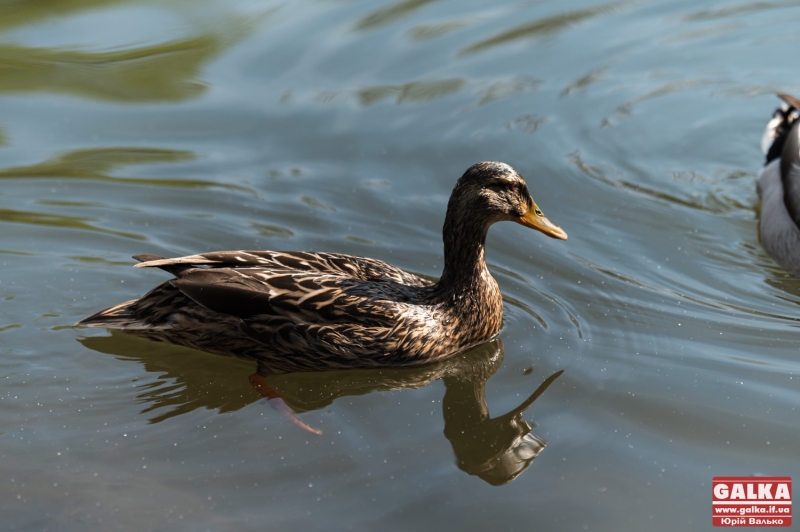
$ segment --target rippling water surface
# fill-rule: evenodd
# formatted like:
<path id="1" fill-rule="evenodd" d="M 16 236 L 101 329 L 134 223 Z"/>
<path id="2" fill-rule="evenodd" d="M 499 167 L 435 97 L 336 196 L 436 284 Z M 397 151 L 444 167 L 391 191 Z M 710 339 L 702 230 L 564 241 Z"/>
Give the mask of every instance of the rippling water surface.
<path id="1" fill-rule="evenodd" d="M 759 137 L 781 91 L 800 93 L 796 64 L 800 4 L 790 1 L 495 2 L 326 0 L 287 2 L 45 0 L 0 4 L 0 501 L 5 528 L 19 530 L 711 530 L 710 485 L 713 475 L 800 475 L 800 281 L 790 278 L 766 256 L 757 239 Z M 561 243 L 507 222 L 491 228 L 486 256 L 505 296 L 505 327 L 497 340 L 443 364 L 411 370 L 353 371 L 273 377 L 269 381 L 306 424 L 324 431 L 320 437 L 302 430 L 264 403 L 247 379 L 255 365 L 101 330 L 75 329 L 71 324 L 97 310 L 141 295 L 168 277 L 161 271 L 132 270 L 132 254 L 180 255 L 223 249 L 310 249 L 372 256 L 434 278 L 442 267 L 441 232 L 447 198 L 456 178 L 475 161 L 507 161 L 524 174 L 541 209 L 571 236 Z"/>

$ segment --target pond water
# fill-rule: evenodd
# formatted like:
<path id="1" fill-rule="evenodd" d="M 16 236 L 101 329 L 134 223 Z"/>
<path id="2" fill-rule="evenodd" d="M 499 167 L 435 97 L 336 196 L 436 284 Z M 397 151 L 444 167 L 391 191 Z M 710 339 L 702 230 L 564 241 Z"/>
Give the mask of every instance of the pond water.
<path id="1" fill-rule="evenodd" d="M 755 178 L 762 164 L 759 137 L 777 102 L 774 91 L 800 92 L 800 79 L 792 60 L 799 38 L 800 4 L 792 1 L 487 2 L 444 0 L 190 1 L 56 0 L 0 3 L 0 510 L 5 530 L 664 530 L 711 530 L 711 479 L 717 475 L 800 475 L 800 283 L 774 264 L 758 244 Z M 169 277 L 164 272 L 132 269 L 134 253 L 176 256 L 225 249 L 323 250 L 375 257 L 422 275 L 437 277 L 442 267 L 441 229 L 449 191 L 466 168 L 480 160 L 502 160 L 520 170 L 543 211 L 571 237 L 560 243 L 512 223 L 494 225 L 488 237 L 487 261 L 505 296 L 505 324 L 499 338 L 449 362 L 413 370 L 351 371 L 271 377 L 269 383 L 319 436 L 302 430 L 266 403 L 248 381 L 255 364 L 71 324 L 105 307 L 139 296 Z"/>

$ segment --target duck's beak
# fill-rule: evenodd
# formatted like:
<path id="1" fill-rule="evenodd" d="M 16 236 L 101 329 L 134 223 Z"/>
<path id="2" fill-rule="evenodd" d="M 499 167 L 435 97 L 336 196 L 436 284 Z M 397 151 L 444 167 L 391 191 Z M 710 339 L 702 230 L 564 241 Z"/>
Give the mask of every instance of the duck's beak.
<path id="1" fill-rule="evenodd" d="M 551 222 L 548 218 L 543 215 L 533 201 L 531 207 L 526 214 L 515 219 L 516 222 L 522 225 L 539 231 L 550 237 L 562 240 L 567 240 L 568 236 L 561 228 Z"/>

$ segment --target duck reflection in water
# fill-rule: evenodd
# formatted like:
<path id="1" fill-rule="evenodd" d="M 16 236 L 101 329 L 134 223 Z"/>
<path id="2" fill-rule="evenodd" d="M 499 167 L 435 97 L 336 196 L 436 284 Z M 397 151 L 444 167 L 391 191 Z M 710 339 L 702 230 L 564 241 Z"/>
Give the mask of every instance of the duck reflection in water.
<path id="1" fill-rule="evenodd" d="M 200 408 L 217 409 L 221 412 L 236 411 L 264 397 L 306 429 L 296 414 L 325 408 L 338 398 L 406 388 L 420 388 L 440 378 L 446 387 L 443 400 L 444 434 L 451 443 L 459 468 L 493 485 L 507 484 L 525 470 L 545 447 L 546 440 L 532 433 L 532 425 L 525 421 L 522 414 L 564 370 L 551 375 L 518 407 L 499 417 L 490 417 L 485 398 L 485 383 L 502 365 L 504 354 L 503 344 L 499 338 L 445 361 L 415 368 L 365 369 L 271 375 L 262 366 L 248 379 L 246 375 L 252 371 L 252 361 L 203 355 L 187 348 L 144 340 L 128 332 L 111 331 L 111 336 L 79 338 L 80 342 L 88 348 L 142 364 L 147 371 L 159 374 L 159 383 L 147 384 L 136 398 L 147 406 L 142 413 L 169 409 L 150 420 L 157 422 Z"/>
<path id="2" fill-rule="evenodd" d="M 457 371 L 442 377 L 446 390 L 442 403 L 445 424 L 444 433 L 452 445 L 459 468 L 493 485 L 501 485 L 511 481 L 529 466 L 532 461 L 545 448 L 546 440 L 532 433 L 532 428 L 523 417 L 524 412 L 564 370 L 556 372 L 545 380 L 532 395 L 517 407 L 502 416 L 491 418 L 485 398 L 485 386 L 488 379 L 501 365 L 503 354 L 502 344 L 498 339 L 496 347 L 496 357 L 492 358 L 472 360 Z"/>

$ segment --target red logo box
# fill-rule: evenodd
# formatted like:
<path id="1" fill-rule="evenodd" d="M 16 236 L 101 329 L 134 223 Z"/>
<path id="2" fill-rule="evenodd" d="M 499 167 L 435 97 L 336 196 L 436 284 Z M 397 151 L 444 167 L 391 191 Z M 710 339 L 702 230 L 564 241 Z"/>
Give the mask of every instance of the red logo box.
<path id="1" fill-rule="evenodd" d="M 741 526 L 757 527 L 780 526 L 792 526 L 792 484 L 791 477 L 714 477 L 712 483 L 712 522 L 714 526 L 736 527 Z"/>

